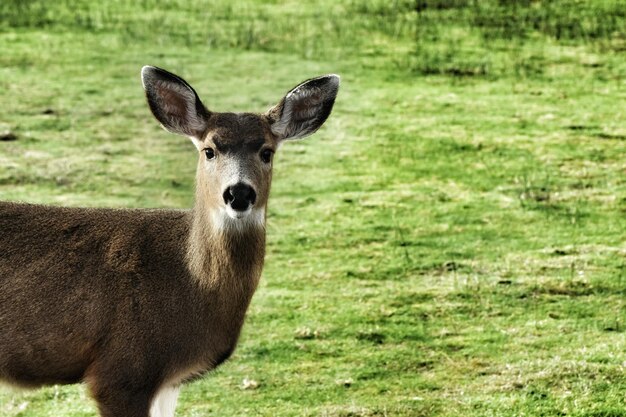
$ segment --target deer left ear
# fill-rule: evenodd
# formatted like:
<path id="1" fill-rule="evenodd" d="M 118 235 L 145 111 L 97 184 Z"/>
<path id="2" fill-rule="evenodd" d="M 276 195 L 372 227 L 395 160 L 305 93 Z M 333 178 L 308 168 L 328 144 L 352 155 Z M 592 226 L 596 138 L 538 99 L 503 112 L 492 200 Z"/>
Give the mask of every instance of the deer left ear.
<path id="1" fill-rule="evenodd" d="M 144 66 L 141 73 L 147 100 L 153 114 L 165 129 L 171 132 L 189 137 L 200 150 L 203 134 L 206 130 L 210 113 L 202 103 L 194 89 L 184 80 L 178 76 L 158 67 Z"/>
<path id="2" fill-rule="evenodd" d="M 279 104 L 268 111 L 267 115 L 270 120 L 272 133 L 277 136 L 279 140 L 303 138 L 312 134 L 325 122 L 332 110 L 339 87 L 340 77 L 334 74 L 330 74 L 305 81 L 289 91 Z"/>

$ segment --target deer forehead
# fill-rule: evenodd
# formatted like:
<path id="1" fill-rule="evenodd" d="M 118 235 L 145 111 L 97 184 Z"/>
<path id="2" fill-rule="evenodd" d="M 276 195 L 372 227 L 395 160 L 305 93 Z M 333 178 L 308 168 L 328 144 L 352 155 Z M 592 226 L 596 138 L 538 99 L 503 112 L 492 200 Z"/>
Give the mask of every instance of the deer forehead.
<path id="1" fill-rule="evenodd" d="M 271 132 L 270 124 L 264 116 L 251 113 L 213 113 L 208 122 L 208 126 L 203 141 L 206 146 L 215 146 L 219 152 L 235 152 L 246 150 L 253 152 L 260 150 L 264 146 L 275 147 L 277 141 Z"/>

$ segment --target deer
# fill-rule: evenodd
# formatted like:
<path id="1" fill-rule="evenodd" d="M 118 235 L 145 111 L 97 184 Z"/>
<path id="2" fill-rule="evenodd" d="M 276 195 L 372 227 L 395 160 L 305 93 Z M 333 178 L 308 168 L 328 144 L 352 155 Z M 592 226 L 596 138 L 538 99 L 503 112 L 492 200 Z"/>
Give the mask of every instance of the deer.
<path id="1" fill-rule="evenodd" d="M 306 80 L 289 91 L 276 105 L 264 113 L 212 112 L 205 106 L 194 89 L 183 78 L 158 67 L 144 66 L 140 73 L 150 111 L 165 130 L 190 138 L 198 153 L 193 208 L 185 210 L 161 209 L 79 208 L 0 202 L 0 381 L 17 387 L 36 388 L 44 385 L 85 383 L 102 417 L 173 417 L 180 387 L 218 367 L 231 356 L 237 343 L 248 306 L 260 280 L 265 254 L 267 209 L 274 154 L 283 141 L 305 138 L 319 129 L 330 115 L 339 89 L 340 77 L 332 74 Z"/>

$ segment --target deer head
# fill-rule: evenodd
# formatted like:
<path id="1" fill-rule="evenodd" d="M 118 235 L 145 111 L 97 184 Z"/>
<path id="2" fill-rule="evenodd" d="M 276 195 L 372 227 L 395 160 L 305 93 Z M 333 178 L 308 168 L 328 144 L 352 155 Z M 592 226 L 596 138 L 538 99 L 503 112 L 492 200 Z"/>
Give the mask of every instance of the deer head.
<path id="1" fill-rule="evenodd" d="M 300 139 L 312 134 L 323 124 L 331 112 L 339 86 L 339 76 L 327 75 L 305 81 L 288 92 L 279 103 L 264 114 L 246 113 L 219 113 L 208 110 L 192 87 L 180 77 L 157 67 L 145 66 L 142 70 L 142 81 L 151 111 L 164 128 L 171 132 L 189 137 L 199 153 L 196 178 L 196 209 L 206 213 L 211 220 L 211 225 L 219 229 L 230 228 L 242 229 L 249 225 L 264 225 L 266 208 L 271 184 L 273 155 L 284 140 Z"/>

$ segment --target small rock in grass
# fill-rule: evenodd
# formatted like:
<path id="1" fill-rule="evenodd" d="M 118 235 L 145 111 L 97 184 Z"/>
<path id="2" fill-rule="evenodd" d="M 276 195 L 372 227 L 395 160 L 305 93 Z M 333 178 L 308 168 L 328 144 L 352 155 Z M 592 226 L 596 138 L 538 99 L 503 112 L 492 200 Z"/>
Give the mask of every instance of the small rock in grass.
<path id="1" fill-rule="evenodd" d="M 300 327 L 302 328 L 298 328 L 295 332 L 295 338 L 304 340 L 320 338 L 321 334 L 319 330 L 313 330 L 307 327 Z"/>
<path id="2" fill-rule="evenodd" d="M 253 390 L 258 388 L 259 387 L 259 383 L 257 381 L 250 379 L 246 377 L 246 378 L 243 379 L 242 384 L 241 386 L 243 390 Z"/>
<path id="3" fill-rule="evenodd" d="M 14 141 L 18 139 L 17 135 L 14 133 L 10 131 L 2 131 L 4 132 L 0 132 L 0 141 L 6 141 L 6 142 L 10 141 Z"/>
<path id="4" fill-rule="evenodd" d="M 351 386 L 354 382 L 352 378 L 348 378 L 346 379 L 340 379 L 335 381 L 337 385 L 339 385 L 347 388 Z"/>

